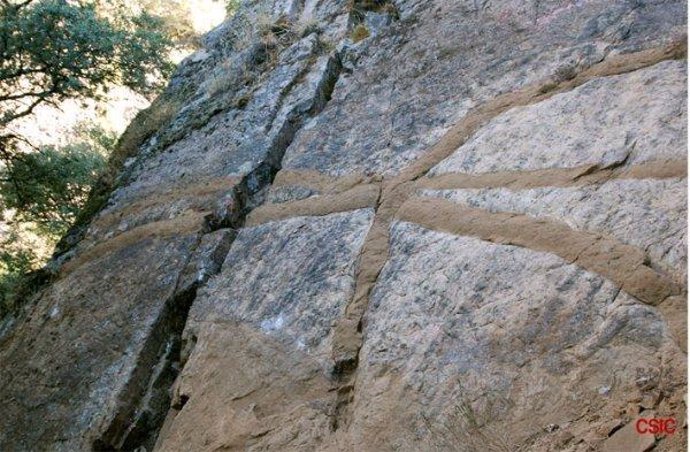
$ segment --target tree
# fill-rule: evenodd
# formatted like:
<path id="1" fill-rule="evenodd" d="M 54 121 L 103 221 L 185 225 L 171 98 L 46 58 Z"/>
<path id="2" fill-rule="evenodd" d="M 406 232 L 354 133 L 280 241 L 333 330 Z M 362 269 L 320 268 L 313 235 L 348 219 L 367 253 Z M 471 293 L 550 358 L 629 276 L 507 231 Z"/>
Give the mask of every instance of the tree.
<path id="1" fill-rule="evenodd" d="M 136 0 L 142 10 L 153 16 L 161 18 L 162 22 L 162 32 L 171 39 L 175 46 L 182 49 L 189 48 L 195 48 L 199 46 L 200 40 L 194 28 L 192 17 L 190 2 L 187 0 Z"/>
<path id="2" fill-rule="evenodd" d="M 0 157 L 9 165 L 17 154 L 17 149 L 24 139 L 11 131 L 11 122 L 32 113 L 37 106 L 47 103 L 56 105 L 66 98 L 99 98 L 113 85 L 127 86 L 137 92 L 150 95 L 157 91 L 172 69 L 167 57 L 173 42 L 162 32 L 162 20 L 143 11 L 135 15 L 128 15 L 123 2 L 107 2 L 110 9 L 108 16 L 99 11 L 99 0 L 0 0 Z"/>
<path id="3" fill-rule="evenodd" d="M 169 56 L 173 43 L 161 18 L 150 14 L 134 0 L 0 0 L 0 317 L 16 308 L 18 302 L 42 276 L 41 272 L 27 273 L 45 262 L 57 238 L 65 232 L 82 206 L 114 143 L 114 138 L 92 129 L 83 130 L 79 141 L 63 148 L 36 147 L 13 129 L 13 124 L 29 116 L 40 106 L 46 104 L 57 106 L 66 99 L 100 99 L 112 86 L 126 86 L 139 93 L 152 97 L 165 82 L 172 69 Z"/>
<path id="4" fill-rule="evenodd" d="M 76 141 L 63 147 L 45 147 L 29 153 L 20 153 L 14 157 L 11 165 L 5 168 L 0 186 L 0 317 L 14 310 L 19 297 L 23 296 L 35 281 L 24 276 L 41 266 L 49 257 L 56 242 L 73 222 L 86 201 L 91 187 L 105 166 L 108 154 L 116 139 L 114 135 L 93 124 L 84 124 L 75 131 Z M 42 275 L 35 272 L 34 277 Z"/>
<path id="5" fill-rule="evenodd" d="M 114 135 L 95 125 L 83 125 L 76 131 L 80 141 L 58 148 L 49 146 L 30 153 L 23 153 L 14 157 L 11 165 L 6 168 L 4 176 L 0 181 L 0 190 L 3 210 L 10 210 L 14 212 L 13 221 L 34 224 L 37 232 L 54 240 L 59 238 L 72 223 L 86 201 L 93 184 L 105 166 L 110 149 L 114 146 L 116 139 Z"/>

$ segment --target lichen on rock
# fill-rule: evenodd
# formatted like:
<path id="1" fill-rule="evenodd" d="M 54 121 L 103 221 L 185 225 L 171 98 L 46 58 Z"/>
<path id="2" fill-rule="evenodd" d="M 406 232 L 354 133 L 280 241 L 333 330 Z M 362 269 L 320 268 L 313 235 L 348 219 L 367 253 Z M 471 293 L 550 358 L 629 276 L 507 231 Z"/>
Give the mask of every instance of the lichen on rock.
<path id="1" fill-rule="evenodd" d="M 157 107 L 137 118 L 126 135 L 113 171 L 53 265 L 56 279 L 39 292 L 25 314 L 0 328 L 0 397 L 0 450 L 17 450 L 352 450 L 583 451 L 628 448 L 680 451 L 687 443 L 686 428 L 651 439 L 634 437 L 634 421 L 642 414 L 685 421 L 687 310 L 687 137 L 686 5 L 684 1 L 419 1 L 270 0 L 244 2 L 238 14 L 205 37 L 203 50 L 183 62 Z M 367 28 L 367 36 L 353 40 L 357 27 Z"/>

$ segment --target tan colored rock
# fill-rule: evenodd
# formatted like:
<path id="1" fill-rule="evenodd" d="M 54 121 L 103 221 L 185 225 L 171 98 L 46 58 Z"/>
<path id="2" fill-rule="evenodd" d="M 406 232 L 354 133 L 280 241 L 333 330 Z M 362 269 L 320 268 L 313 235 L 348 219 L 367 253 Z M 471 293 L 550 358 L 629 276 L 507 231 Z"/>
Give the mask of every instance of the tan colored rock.
<path id="1" fill-rule="evenodd" d="M 615 433 L 603 443 L 602 452 L 646 452 L 652 449 L 656 442 L 654 434 L 641 434 L 637 432 L 635 424 L 639 418 L 639 416 Z M 643 413 L 645 417 L 649 415 Z"/>
<path id="2" fill-rule="evenodd" d="M 117 159 L 125 163 L 102 210 L 64 242 L 75 244 L 50 264 L 52 278 L 16 317 L 0 320 L 0 449 L 4 451 L 146 450 L 175 451 L 254 450 L 303 451 L 594 451 L 650 447 L 650 439 L 630 436 L 630 425 L 607 436 L 646 407 L 684 423 L 687 358 L 684 352 L 686 296 L 686 2 L 681 0 L 548 0 L 527 2 L 458 0 L 269 0 L 245 2 L 235 17 L 204 37 L 204 58 L 190 58 L 181 65 L 162 98 L 125 133 Z M 658 441 L 658 450 L 682 450 L 688 443 L 685 429 Z M 354 27 L 369 29 L 366 39 L 351 39 Z"/>
<path id="3" fill-rule="evenodd" d="M 659 306 L 660 311 L 667 321 L 672 332 L 680 348 L 687 353 L 687 297 L 681 296 L 671 297 Z"/>

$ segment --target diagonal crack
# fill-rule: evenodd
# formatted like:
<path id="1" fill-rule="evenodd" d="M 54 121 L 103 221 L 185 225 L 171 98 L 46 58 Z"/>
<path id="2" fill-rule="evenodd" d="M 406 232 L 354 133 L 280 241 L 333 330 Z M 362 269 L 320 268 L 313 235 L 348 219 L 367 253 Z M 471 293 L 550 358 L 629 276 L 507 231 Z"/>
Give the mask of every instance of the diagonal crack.
<path id="1" fill-rule="evenodd" d="M 208 278 L 221 270 L 222 263 L 236 235 L 234 231 L 243 227 L 248 214 L 263 201 L 261 193 L 272 184 L 276 174 L 280 169 L 283 157 L 297 132 L 308 118 L 318 114 L 330 99 L 341 69 L 339 54 L 335 53 L 328 60 L 322 77 L 313 94 L 312 104 L 308 111 L 290 111 L 271 142 L 266 159 L 237 184 L 229 197 L 220 200 L 216 209 L 206 217 L 196 242 L 178 277 L 175 293 L 166 303 L 142 349 L 134 369 L 118 398 L 118 404 L 111 421 L 104 431 L 92 444 L 94 450 L 132 450 L 142 447 L 152 451 L 171 404 L 171 389 L 184 364 L 184 355 L 190 353 L 186 345 L 183 350 L 182 336 L 190 310 L 194 302 L 199 288 L 203 287 Z M 209 269 L 196 277 L 196 271 L 201 257 L 195 252 L 201 249 L 204 240 L 219 232 L 223 234 L 211 249 Z M 290 90 L 281 94 L 287 95 Z"/>

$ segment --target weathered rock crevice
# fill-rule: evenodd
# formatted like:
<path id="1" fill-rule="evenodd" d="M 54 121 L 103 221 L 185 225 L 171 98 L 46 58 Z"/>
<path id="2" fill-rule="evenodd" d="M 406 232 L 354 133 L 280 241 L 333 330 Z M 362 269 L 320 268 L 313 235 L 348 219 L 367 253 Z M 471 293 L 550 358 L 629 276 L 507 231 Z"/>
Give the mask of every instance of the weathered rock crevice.
<path id="1" fill-rule="evenodd" d="M 643 251 L 601 235 L 572 230 L 564 224 L 545 220 L 535 220 L 523 215 L 507 213 L 491 213 L 478 209 L 464 208 L 446 200 L 418 197 L 407 201 L 397 215 L 399 220 L 420 224 L 427 228 L 464 236 L 476 236 L 485 241 L 520 246 L 534 250 L 552 253 L 595 273 L 603 275 L 634 297 L 647 304 L 658 305 L 669 297 L 678 295 L 683 291 L 670 276 L 651 268 Z"/>
<path id="2" fill-rule="evenodd" d="M 92 444 L 95 450 L 133 450 L 141 446 L 151 451 L 172 403 L 172 387 L 194 346 L 194 338 L 182 339 L 189 312 L 195 300 L 197 292 L 213 274 L 218 273 L 235 236 L 235 232 L 204 254 L 210 254 L 212 271 L 196 274 L 193 261 L 202 257 L 194 254 L 200 247 L 205 238 L 216 232 L 235 231 L 244 227 L 247 216 L 257 207 L 263 205 L 263 195 L 280 169 L 283 156 L 297 131 L 307 118 L 317 114 L 323 109 L 330 98 L 340 72 L 340 63 L 337 54 L 329 60 L 324 76 L 318 86 L 315 100 L 307 112 L 291 112 L 282 126 L 275 134 L 266 158 L 257 168 L 243 177 L 240 183 L 236 184 L 231 194 L 218 201 L 216 210 L 203 218 L 202 232 L 185 271 L 181 276 L 176 294 L 168 303 L 152 331 L 139 357 L 137 366 L 119 398 L 117 413 L 103 434 Z M 181 409 L 185 401 L 176 401 L 176 409 Z M 281 95 L 289 95 L 288 90 Z"/>
<path id="3" fill-rule="evenodd" d="M 164 310 L 154 326 L 140 354 L 136 365 L 118 399 L 117 407 L 111 420 L 104 432 L 93 444 L 93 450 L 134 450 L 142 446 L 151 451 L 170 404 L 170 389 L 180 370 L 181 337 L 187 315 L 196 295 L 197 285 L 194 286 L 176 295 L 166 303 Z"/>
<path id="4" fill-rule="evenodd" d="M 222 235 L 214 241 L 212 237 L 213 231 L 199 234 L 176 282 L 174 294 L 166 303 L 150 332 L 137 358 L 137 362 L 120 394 L 112 417 L 104 431 L 93 443 L 92 448 L 97 451 L 118 450 L 136 450 L 141 447 L 152 451 L 159 432 L 163 424 L 172 400 L 171 388 L 184 365 L 182 334 L 186 324 L 189 312 L 196 297 L 198 289 L 211 276 L 219 272 L 224 258 L 235 236 L 231 234 Z"/>
<path id="5" fill-rule="evenodd" d="M 206 220 L 210 231 L 228 227 L 234 229 L 242 228 L 246 218 L 254 209 L 264 204 L 266 191 L 272 184 L 276 175 L 280 170 L 284 154 L 297 132 L 308 118 L 315 116 L 322 110 L 330 99 L 341 70 L 340 56 L 336 53 L 328 59 L 323 76 L 317 86 L 315 95 L 308 111 L 290 111 L 277 131 L 266 131 L 273 136 L 266 157 L 257 168 L 242 178 L 241 182 L 235 186 L 233 195 L 230 203 L 221 204 Z M 297 82 L 293 81 L 281 94 L 281 98 L 288 96 Z M 304 68 L 303 74 L 308 74 L 312 66 Z M 280 107 L 276 111 L 276 117 L 279 113 Z"/>
<path id="6" fill-rule="evenodd" d="M 681 178 L 687 176 L 687 160 L 655 161 L 630 165 L 626 167 L 602 168 L 597 165 L 587 165 L 576 168 L 563 168 L 527 171 L 518 171 L 487 173 L 477 175 L 461 173 L 445 173 L 437 175 L 425 176 L 419 179 L 417 186 L 421 189 L 442 190 L 496 188 L 507 188 L 515 190 L 520 190 L 544 187 L 575 187 L 598 184 L 617 179 L 654 179 Z"/>

